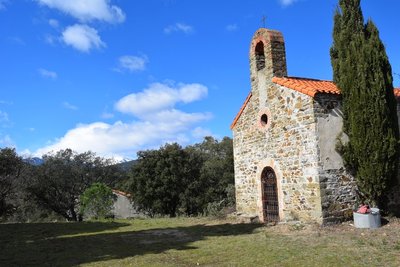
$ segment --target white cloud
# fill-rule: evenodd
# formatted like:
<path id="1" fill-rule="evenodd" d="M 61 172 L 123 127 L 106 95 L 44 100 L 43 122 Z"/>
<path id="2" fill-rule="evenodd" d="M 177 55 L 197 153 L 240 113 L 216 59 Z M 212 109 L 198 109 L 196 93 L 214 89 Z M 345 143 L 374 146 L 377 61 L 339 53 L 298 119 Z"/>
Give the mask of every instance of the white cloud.
<path id="1" fill-rule="evenodd" d="M 226 26 L 226 30 L 232 32 L 237 30 L 238 28 L 237 24 L 231 24 Z"/>
<path id="2" fill-rule="evenodd" d="M 21 156 L 23 158 L 28 158 L 35 157 L 35 156 L 29 149 L 25 149 L 21 151 L 17 151 L 20 157 Z"/>
<path id="3" fill-rule="evenodd" d="M 56 72 L 47 70 L 42 68 L 38 69 L 39 74 L 42 76 L 47 78 L 56 79 L 58 76 Z"/>
<path id="4" fill-rule="evenodd" d="M 4 135 L 6 136 L 0 136 L 0 146 L 3 147 L 15 147 L 15 143 L 14 142 L 10 137 L 9 135 Z"/>
<path id="5" fill-rule="evenodd" d="M 97 30 L 86 25 L 79 24 L 75 24 L 75 25 L 67 27 L 65 31 L 62 34 L 62 40 L 67 44 L 82 52 L 89 52 L 93 47 L 98 49 L 107 45 L 103 42 L 98 34 Z"/>
<path id="6" fill-rule="evenodd" d="M 196 127 L 191 133 L 193 134 L 191 135 L 197 139 L 202 139 L 207 136 L 211 136 L 213 135 L 211 131 L 209 129 L 205 129 L 201 127 Z"/>
<path id="7" fill-rule="evenodd" d="M 207 96 L 208 90 L 204 85 L 198 84 L 180 84 L 175 88 L 165 84 L 159 83 L 150 84 L 150 87 L 139 93 L 134 93 L 124 97 L 116 103 L 116 109 L 121 112 L 136 115 L 134 116 L 142 117 L 149 113 L 172 108 L 177 102 L 189 103 L 200 99 Z"/>
<path id="8" fill-rule="evenodd" d="M 4 111 L 0 110 L 0 128 L 7 128 L 12 127 L 13 124 L 9 117 L 8 113 Z M 0 138 L 1 136 L 1 131 L 0 133 Z"/>
<path id="9" fill-rule="evenodd" d="M 288 6 L 298 1 L 299 0 L 280 0 L 278 1 L 282 4 L 280 5 L 287 6 Z"/>
<path id="10" fill-rule="evenodd" d="M 6 4 L 8 4 L 9 0 L 0 0 L 0 10 L 6 9 Z"/>
<path id="11" fill-rule="evenodd" d="M 183 136 L 186 136 L 185 132 L 189 130 L 191 125 L 205 119 L 203 115 L 189 114 L 181 114 L 172 121 L 155 122 L 143 121 L 138 121 L 130 123 L 126 123 L 119 121 L 113 124 L 109 124 L 102 122 L 97 122 L 89 124 L 81 124 L 69 131 L 61 138 L 56 140 L 54 144 L 47 146 L 36 151 L 35 155 L 39 156 L 51 151 L 56 151 L 61 149 L 70 148 L 76 151 L 81 152 L 90 150 L 106 157 L 114 157 L 118 159 L 134 156 L 137 151 L 151 147 L 157 147 L 166 142 L 178 142 L 184 140 Z"/>
<path id="12" fill-rule="evenodd" d="M 44 37 L 44 41 L 49 44 L 52 45 L 53 45 L 58 41 L 60 41 L 60 38 L 57 37 L 52 35 L 47 35 Z"/>
<path id="13" fill-rule="evenodd" d="M 59 38 L 49 35 L 45 37 L 45 41 L 50 44 L 54 44 L 58 39 L 82 52 L 89 52 L 91 49 L 105 47 L 106 45 L 101 39 L 96 29 L 86 24 L 95 20 L 111 23 L 122 23 L 125 19 L 125 14 L 119 7 L 111 4 L 111 0 L 34 0 L 41 5 L 56 9 L 65 13 L 79 20 L 81 23 L 67 27 L 62 33 L 61 37 Z M 50 19 L 48 22 L 51 27 L 58 29 L 60 25 L 58 20 L 54 19 Z"/>
<path id="14" fill-rule="evenodd" d="M 178 103 L 189 103 L 202 98 L 207 95 L 207 87 L 200 84 L 179 84 L 175 86 L 157 83 L 151 85 L 146 89 L 141 92 L 129 95 L 121 99 L 116 103 L 116 110 L 133 115 L 138 119 L 128 122 L 118 121 L 112 124 L 101 122 L 96 122 L 88 124 L 79 124 L 75 128 L 70 130 L 62 137 L 54 141 L 49 145 L 37 150 L 34 154 L 39 156 L 50 151 L 56 151 L 61 149 L 70 148 L 76 151 L 81 152 L 90 150 L 106 157 L 112 157 L 119 159 L 130 157 L 134 157 L 137 151 L 145 149 L 156 148 L 168 142 L 177 142 L 181 144 L 186 144 L 192 141 L 195 134 L 200 135 L 208 132 L 198 127 L 198 124 L 211 118 L 211 114 L 206 112 L 190 113 L 178 110 L 174 106 Z"/>
<path id="15" fill-rule="evenodd" d="M 208 120 L 212 117 L 210 113 L 187 113 L 174 109 L 169 110 L 163 110 L 152 114 L 148 114 L 143 118 L 151 121 L 163 125 L 167 123 L 175 128 L 183 127 L 188 124 L 194 123 L 198 121 Z"/>
<path id="16" fill-rule="evenodd" d="M 174 32 L 182 32 L 186 34 L 189 34 L 194 32 L 194 30 L 192 26 L 182 23 L 175 23 L 174 25 L 170 25 L 165 28 L 164 29 L 164 33 L 169 34 L 173 33 Z"/>
<path id="17" fill-rule="evenodd" d="M 112 113 L 107 112 L 103 112 L 101 115 L 101 118 L 104 119 L 110 119 L 114 118 L 114 114 Z"/>
<path id="18" fill-rule="evenodd" d="M 6 123 L 10 122 L 9 121 L 8 113 L 5 112 L 0 110 L 0 122 L 1 124 Z"/>
<path id="19" fill-rule="evenodd" d="M 58 28 L 59 26 L 59 22 L 58 21 L 54 19 L 50 19 L 48 22 L 50 26 L 54 28 Z"/>
<path id="20" fill-rule="evenodd" d="M 13 102 L 2 100 L 0 100 L 0 104 L 5 105 L 13 105 Z"/>
<path id="21" fill-rule="evenodd" d="M 50 8 L 54 8 L 59 10 L 74 17 L 83 22 L 95 20 L 103 21 L 111 23 L 119 23 L 125 21 L 125 15 L 123 11 L 117 6 L 110 4 L 110 0 L 37 0 L 41 5 L 45 5 Z"/>
<path id="22" fill-rule="evenodd" d="M 140 56 L 136 56 L 124 55 L 126 56 L 122 56 L 118 59 L 119 63 L 119 70 L 126 69 L 132 72 L 137 71 L 141 71 L 145 70 L 146 66 L 146 65 L 148 62 L 148 57 L 145 55 Z"/>
<path id="23" fill-rule="evenodd" d="M 64 108 L 72 110 L 78 110 L 78 107 L 69 103 L 70 102 L 64 102 L 63 104 Z"/>

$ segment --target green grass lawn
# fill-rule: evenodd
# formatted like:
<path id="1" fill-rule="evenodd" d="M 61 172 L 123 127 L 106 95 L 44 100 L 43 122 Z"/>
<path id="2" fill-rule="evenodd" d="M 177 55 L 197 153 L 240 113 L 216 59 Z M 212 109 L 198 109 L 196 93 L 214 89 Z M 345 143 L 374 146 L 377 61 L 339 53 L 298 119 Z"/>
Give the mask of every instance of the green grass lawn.
<path id="1" fill-rule="evenodd" d="M 330 227 L 281 225 L 272 227 L 256 224 L 240 224 L 227 220 L 215 220 L 204 218 L 180 218 L 147 219 L 123 220 L 111 222 L 55 223 L 0 224 L 0 266 L 170 266 L 318 266 L 400 266 L 400 223 L 395 219 L 381 228 L 374 230 L 361 230 L 345 224 Z"/>

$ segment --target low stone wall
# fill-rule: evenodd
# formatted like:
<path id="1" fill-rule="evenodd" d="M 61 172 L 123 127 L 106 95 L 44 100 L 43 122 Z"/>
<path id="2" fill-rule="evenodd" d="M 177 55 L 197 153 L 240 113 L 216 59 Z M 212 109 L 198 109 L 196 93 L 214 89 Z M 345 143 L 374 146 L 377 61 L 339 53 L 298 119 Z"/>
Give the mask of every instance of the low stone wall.
<path id="1" fill-rule="evenodd" d="M 114 194 L 117 198 L 113 206 L 112 212 L 116 219 L 117 218 L 121 218 L 123 219 L 137 217 L 143 216 L 142 215 L 134 206 L 130 199 L 130 198 L 125 195 L 120 194 L 114 192 Z"/>
<path id="2" fill-rule="evenodd" d="M 356 187 L 354 179 L 351 175 L 347 174 L 344 169 L 340 169 L 336 170 L 331 170 L 325 171 L 323 175 L 320 176 L 321 197 L 323 214 L 323 223 L 327 224 L 340 222 L 352 218 L 352 213 L 356 200 L 356 196 L 355 189 Z"/>
<path id="3" fill-rule="evenodd" d="M 400 217 L 400 165 L 399 163 L 399 167 L 397 179 L 397 183 L 389 188 L 387 195 L 387 205 L 386 207 L 387 211 L 390 215 L 394 215 Z"/>

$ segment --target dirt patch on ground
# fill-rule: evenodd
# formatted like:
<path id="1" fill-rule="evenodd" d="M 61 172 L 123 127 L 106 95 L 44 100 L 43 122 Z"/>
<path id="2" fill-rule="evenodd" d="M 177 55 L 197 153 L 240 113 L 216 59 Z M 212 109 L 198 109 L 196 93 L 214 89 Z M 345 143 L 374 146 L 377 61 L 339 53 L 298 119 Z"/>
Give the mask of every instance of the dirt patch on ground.
<path id="1" fill-rule="evenodd" d="M 357 238 L 376 240 L 380 240 L 383 238 L 389 242 L 399 243 L 400 237 L 400 218 L 382 218 L 382 227 L 375 229 L 363 229 L 355 228 L 352 221 L 345 222 L 335 225 L 323 226 L 316 224 L 305 224 L 299 223 L 291 224 L 287 223 L 274 226 L 266 226 L 265 230 L 267 234 L 292 236 L 303 237 L 322 236 L 329 237 L 350 236 Z"/>

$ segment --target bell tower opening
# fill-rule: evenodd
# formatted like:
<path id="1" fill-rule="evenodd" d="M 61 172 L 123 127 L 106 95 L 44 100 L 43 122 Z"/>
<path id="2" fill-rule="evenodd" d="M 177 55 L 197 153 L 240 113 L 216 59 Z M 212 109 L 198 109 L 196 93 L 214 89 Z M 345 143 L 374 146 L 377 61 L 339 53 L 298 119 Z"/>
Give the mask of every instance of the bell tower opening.
<path id="1" fill-rule="evenodd" d="M 257 71 L 261 70 L 265 68 L 265 60 L 264 45 L 262 41 L 258 42 L 255 48 L 256 63 Z"/>
<path id="2" fill-rule="evenodd" d="M 257 80 L 262 79 L 260 78 L 265 77 L 268 81 L 274 77 L 282 77 L 287 76 L 286 58 L 285 51 L 285 45 L 283 35 L 278 31 L 261 28 L 262 29 L 257 30 L 253 37 L 252 41 L 250 45 L 249 57 L 251 76 L 252 79 Z M 257 90 L 256 85 L 252 89 L 253 91 Z"/>

